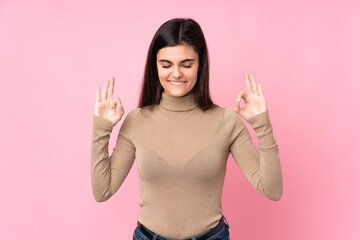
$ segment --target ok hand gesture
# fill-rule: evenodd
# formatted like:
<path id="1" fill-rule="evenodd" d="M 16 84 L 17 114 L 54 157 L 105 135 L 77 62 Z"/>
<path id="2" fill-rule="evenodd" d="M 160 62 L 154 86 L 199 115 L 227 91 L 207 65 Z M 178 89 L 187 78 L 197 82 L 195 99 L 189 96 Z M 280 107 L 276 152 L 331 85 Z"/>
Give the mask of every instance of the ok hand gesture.
<path id="1" fill-rule="evenodd" d="M 248 92 L 249 93 L 244 93 L 246 92 L 242 91 L 237 95 L 237 99 L 236 104 L 234 107 L 234 111 L 237 113 L 246 120 L 250 119 L 254 116 L 267 111 L 267 107 L 260 83 L 255 83 L 255 79 L 253 74 L 250 75 L 250 81 L 247 71 L 245 71 L 244 74 L 246 84 Z M 242 109 L 240 106 L 240 102 L 241 98 L 244 99 L 245 105 Z"/>
<path id="2" fill-rule="evenodd" d="M 121 104 L 121 100 L 117 96 L 113 101 L 112 99 L 114 88 L 114 81 L 116 80 L 112 76 L 111 80 L 107 80 L 105 84 L 102 92 L 102 96 L 100 96 L 100 87 L 97 87 L 96 92 L 96 100 L 95 104 L 94 115 L 98 116 L 103 117 L 115 123 L 115 124 L 119 122 L 124 114 L 124 110 Z M 116 112 L 116 107 L 118 107 L 118 109 Z"/>

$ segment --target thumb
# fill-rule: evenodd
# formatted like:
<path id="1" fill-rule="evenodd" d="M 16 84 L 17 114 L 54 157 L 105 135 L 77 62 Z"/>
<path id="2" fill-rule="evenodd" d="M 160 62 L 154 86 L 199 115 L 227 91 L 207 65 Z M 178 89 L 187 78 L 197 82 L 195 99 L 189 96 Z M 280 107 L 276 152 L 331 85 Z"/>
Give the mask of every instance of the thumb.
<path id="1" fill-rule="evenodd" d="M 240 116 L 244 118 L 243 112 L 243 108 L 240 107 L 240 102 L 236 102 L 236 104 L 234 108 L 234 111 L 240 115 Z"/>
<path id="2" fill-rule="evenodd" d="M 119 109 L 122 108 L 121 103 L 121 101 L 119 97 L 116 97 L 115 99 L 115 103 L 116 105 Z"/>
<path id="3" fill-rule="evenodd" d="M 243 108 L 240 107 L 240 102 L 242 98 L 246 103 L 246 99 L 248 95 L 248 94 L 243 91 L 241 91 L 237 96 L 236 104 L 234 108 L 234 111 L 240 115 L 240 116 L 244 118 L 244 116 L 243 112 L 245 107 Z"/>

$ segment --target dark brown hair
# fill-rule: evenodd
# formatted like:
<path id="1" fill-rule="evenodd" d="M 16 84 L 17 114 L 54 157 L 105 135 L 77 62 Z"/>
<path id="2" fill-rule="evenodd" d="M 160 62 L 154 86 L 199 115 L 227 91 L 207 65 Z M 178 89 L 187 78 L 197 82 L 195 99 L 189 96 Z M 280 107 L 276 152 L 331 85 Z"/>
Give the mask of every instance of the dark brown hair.
<path id="1" fill-rule="evenodd" d="M 188 44 L 192 46 L 199 56 L 199 69 L 196 83 L 191 91 L 194 93 L 194 99 L 195 101 L 201 109 L 206 110 L 215 105 L 211 99 L 209 89 L 209 60 L 206 42 L 204 35 L 199 24 L 192 19 L 174 18 L 162 24 L 155 34 L 150 45 L 147 56 L 141 93 L 139 100 L 138 107 L 143 107 L 148 106 L 151 108 L 160 103 L 161 95 L 164 90 L 160 83 L 157 70 L 156 59 L 157 54 L 160 49 L 169 46 L 174 46 L 184 44 Z"/>

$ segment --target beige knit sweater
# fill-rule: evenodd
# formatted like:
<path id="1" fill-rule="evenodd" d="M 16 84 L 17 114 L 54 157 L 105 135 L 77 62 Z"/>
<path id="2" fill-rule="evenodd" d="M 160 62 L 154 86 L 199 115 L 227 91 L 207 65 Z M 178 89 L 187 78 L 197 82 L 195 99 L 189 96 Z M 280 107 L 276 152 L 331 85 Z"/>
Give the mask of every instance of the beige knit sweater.
<path id="1" fill-rule="evenodd" d="M 91 165 L 92 187 L 95 199 L 100 202 L 105 201 L 115 194 L 124 181 L 136 159 L 139 180 L 140 200 L 139 204 L 141 210 L 138 216 L 138 221 L 154 232 L 168 238 L 177 239 L 185 238 L 196 235 L 216 226 L 222 215 L 222 204 L 221 199 L 228 157 L 231 153 L 237 165 L 244 175 L 257 191 L 270 200 L 279 200 L 282 194 L 282 174 L 278 148 L 269 118 L 268 111 L 257 115 L 248 120 L 255 132 L 258 142 L 258 152 L 254 146 L 250 135 L 241 118 L 232 110 L 218 106 L 205 111 L 201 110 L 195 103 L 192 95 L 177 97 L 166 95 L 163 91 L 161 101 L 152 111 L 148 107 L 132 109 L 126 116 L 120 128 L 112 154 L 109 158 L 108 146 L 110 135 L 115 124 L 111 121 L 101 117 L 93 115 L 93 126 L 91 156 Z"/>

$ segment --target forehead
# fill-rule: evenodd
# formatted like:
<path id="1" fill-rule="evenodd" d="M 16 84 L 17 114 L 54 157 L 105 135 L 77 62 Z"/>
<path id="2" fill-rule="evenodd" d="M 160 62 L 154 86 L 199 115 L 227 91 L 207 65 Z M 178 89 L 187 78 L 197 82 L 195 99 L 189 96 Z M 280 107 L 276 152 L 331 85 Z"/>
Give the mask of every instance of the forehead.
<path id="1" fill-rule="evenodd" d="M 186 44 L 181 44 L 183 45 L 169 46 L 165 47 L 160 49 L 157 54 L 157 58 L 160 59 L 167 59 L 173 61 L 180 61 L 185 58 L 192 58 L 197 59 L 198 55 L 194 48 L 190 45 Z"/>

